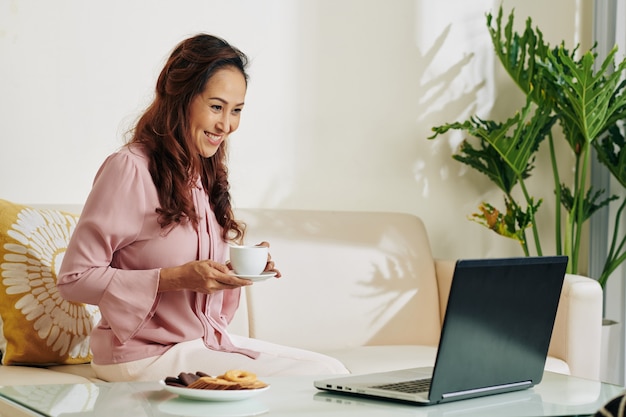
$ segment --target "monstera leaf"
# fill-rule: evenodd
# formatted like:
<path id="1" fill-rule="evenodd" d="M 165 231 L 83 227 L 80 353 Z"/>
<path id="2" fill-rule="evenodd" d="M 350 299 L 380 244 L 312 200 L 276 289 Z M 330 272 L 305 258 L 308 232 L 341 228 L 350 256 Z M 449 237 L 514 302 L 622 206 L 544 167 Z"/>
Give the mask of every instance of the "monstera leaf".
<path id="1" fill-rule="evenodd" d="M 507 172 L 502 169 L 498 170 L 490 169 L 490 166 L 498 166 L 499 164 L 492 162 L 496 154 L 519 180 L 529 177 L 532 166 L 532 156 L 538 149 L 540 144 L 549 132 L 556 119 L 550 113 L 550 109 L 543 107 L 538 107 L 531 117 L 533 103 L 529 100 L 524 108 L 504 123 L 498 123 L 491 121 L 485 121 L 476 117 L 462 123 L 455 122 L 432 128 L 435 133 L 428 139 L 432 139 L 452 129 L 465 131 L 471 135 L 487 142 L 490 146 L 483 146 L 483 151 L 473 147 L 471 154 L 464 152 L 469 158 L 457 158 L 487 175 L 505 186 L 500 187 L 506 192 L 510 192 L 510 179 L 497 178 L 499 172 Z"/>
<path id="2" fill-rule="evenodd" d="M 576 126 L 585 140 L 590 143 L 617 121 L 626 117 L 626 94 L 624 94 L 624 83 L 620 81 L 626 68 L 626 60 L 622 61 L 613 73 L 609 71 L 609 67 L 613 65 L 617 47 L 613 48 L 602 63 L 599 71 L 594 71 L 595 61 L 595 55 L 590 51 L 586 52 L 579 61 L 575 61 L 568 55 L 563 47 L 559 47 L 556 52 L 549 52 L 543 66 L 545 78 L 549 81 L 552 88 L 559 91 L 559 99 L 556 103 L 557 110 L 563 120 Z"/>
<path id="3" fill-rule="evenodd" d="M 598 158 L 609 170 L 615 179 L 626 189 L 626 140 L 619 127 L 615 125 L 608 128 L 608 134 L 594 143 Z"/>
<path id="4" fill-rule="evenodd" d="M 501 7 L 493 27 L 493 16 L 489 13 L 487 17 L 487 24 L 495 52 L 503 66 L 512 79 L 520 88 L 526 94 L 537 104 L 545 101 L 541 96 L 543 91 L 538 83 L 541 78 L 537 75 L 541 68 L 539 62 L 545 59 L 550 46 L 544 42 L 542 33 L 539 29 L 533 30 L 531 18 L 527 19 L 524 31 L 521 35 L 513 31 L 514 17 L 513 12 L 509 15 L 507 23 L 503 28 L 502 24 L 503 12 Z"/>

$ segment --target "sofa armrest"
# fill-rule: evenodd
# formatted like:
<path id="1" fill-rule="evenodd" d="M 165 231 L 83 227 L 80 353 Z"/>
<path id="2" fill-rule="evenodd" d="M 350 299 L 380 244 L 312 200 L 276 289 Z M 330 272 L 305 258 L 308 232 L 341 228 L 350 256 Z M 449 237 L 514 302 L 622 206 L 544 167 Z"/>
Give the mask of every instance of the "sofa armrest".
<path id="1" fill-rule="evenodd" d="M 600 376 L 600 361 L 603 297 L 602 290 L 598 282 L 590 278 L 577 275 L 566 274 L 548 354 L 554 357 L 564 360 L 569 366 L 571 375 L 588 379 L 599 380 Z"/>
<path id="2" fill-rule="evenodd" d="M 439 298 L 440 320 L 440 325 L 443 326 L 443 322 L 445 315 L 447 304 L 452 282 L 454 272 L 456 264 L 456 260 L 449 260 L 435 259 L 435 267 Z"/>

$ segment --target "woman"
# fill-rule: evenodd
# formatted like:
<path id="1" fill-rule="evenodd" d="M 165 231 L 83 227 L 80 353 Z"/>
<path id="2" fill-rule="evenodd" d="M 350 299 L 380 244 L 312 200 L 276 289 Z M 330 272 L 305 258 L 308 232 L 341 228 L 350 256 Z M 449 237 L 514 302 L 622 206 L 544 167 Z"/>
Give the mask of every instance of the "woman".
<path id="1" fill-rule="evenodd" d="M 229 137 L 238 127 L 247 87 L 246 56 L 223 40 L 206 34 L 201 34 L 183 41 L 174 49 L 157 81 L 155 99 L 139 120 L 129 144 L 107 158 L 97 173 L 90 193 L 65 255 L 58 278 L 59 293 L 67 300 L 98 305 L 103 319 L 91 334 L 92 365 L 98 377 L 108 381 L 154 380 L 184 372 L 201 371 L 217 375 L 231 369 L 244 369 L 261 375 L 346 373 L 345 367 L 334 359 L 319 354 L 228 334 L 227 327 L 238 306 L 241 287 L 251 283 L 233 275 L 225 264 L 229 241 L 242 241 L 244 226 L 235 220 L 231 206 L 226 163 L 226 145 Z M 266 270 L 278 273 L 269 257 Z"/>

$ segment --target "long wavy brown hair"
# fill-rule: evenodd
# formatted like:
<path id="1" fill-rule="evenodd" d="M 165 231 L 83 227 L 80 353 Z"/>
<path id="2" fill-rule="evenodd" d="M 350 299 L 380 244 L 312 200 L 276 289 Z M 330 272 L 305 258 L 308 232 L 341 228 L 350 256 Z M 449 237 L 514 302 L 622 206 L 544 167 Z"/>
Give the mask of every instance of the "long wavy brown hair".
<path id="1" fill-rule="evenodd" d="M 183 41 L 174 49 L 161 72 L 157 82 L 155 98 L 136 124 L 130 143 L 139 143 L 145 147 L 149 156 L 149 170 L 157 190 L 160 204 L 156 211 L 159 216 L 159 224 L 164 228 L 188 221 L 198 226 L 198 214 L 195 210 L 191 191 L 199 177 L 208 195 L 211 206 L 218 222 L 222 227 L 222 240 L 242 240 L 245 226 L 234 218 L 230 197 L 227 164 L 227 143 L 223 142 L 213 156 L 206 158 L 199 155 L 189 133 L 189 110 L 192 100 L 204 91 L 205 86 L 215 72 L 226 67 L 233 67 L 240 70 L 247 82 L 246 68 L 248 61 L 245 54 L 218 37 L 206 34 L 199 34 Z"/>

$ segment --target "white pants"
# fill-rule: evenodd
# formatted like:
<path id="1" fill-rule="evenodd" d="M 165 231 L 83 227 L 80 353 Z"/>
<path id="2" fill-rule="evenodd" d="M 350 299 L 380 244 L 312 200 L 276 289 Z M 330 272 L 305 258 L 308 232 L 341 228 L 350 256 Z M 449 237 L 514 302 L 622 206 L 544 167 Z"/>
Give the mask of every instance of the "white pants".
<path id="1" fill-rule="evenodd" d="M 258 376 L 287 375 L 318 375 L 345 374 L 350 373 L 341 362 L 331 357 L 314 352 L 235 335 L 229 335 L 235 346 L 251 349 L 261 353 L 257 360 L 241 354 L 217 351 L 206 348 L 202 340 L 198 339 L 177 344 L 162 355 L 125 363 L 106 365 L 91 364 L 99 379 L 111 382 L 161 380 L 168 376 L 176 376 L 180 373 L 201 371 L 211 375 L 219 375 L 231 369 L 240 369 L 252 372 Z"/>

